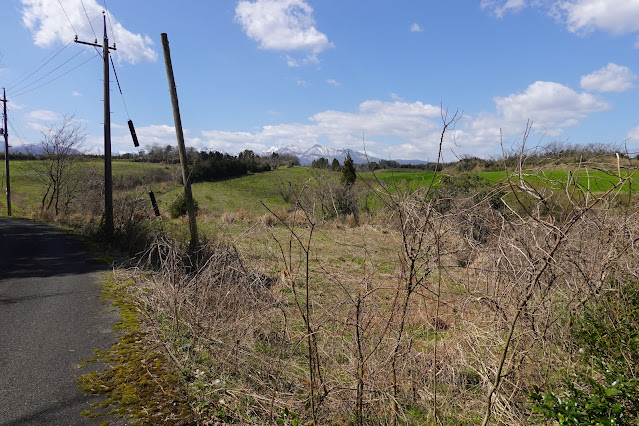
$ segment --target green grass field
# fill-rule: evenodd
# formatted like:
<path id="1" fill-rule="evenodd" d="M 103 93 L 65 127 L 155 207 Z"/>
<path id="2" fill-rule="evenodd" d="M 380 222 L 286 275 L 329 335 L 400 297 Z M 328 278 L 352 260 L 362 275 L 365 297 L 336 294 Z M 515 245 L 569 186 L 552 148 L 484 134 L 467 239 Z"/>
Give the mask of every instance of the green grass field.
<path id="1" fill-rule="evenodd" d="M 208 213 L 217 215 L 227 211 L 236 211 L 242 209 L 254 214 L 263 214 L 267 211 L 261 203 L 263 202 L 270 208 L 288 205 L 280 193 L 280 189 L 284 186 L 288 186 L 289 182 L 298 182 L 308 180 L 311 176 L 308 168 L 301 167 L 286 168 L 229 179 L 212 182 L 197 183 L 192 186 L 193 195 L 201 207 L 205 207 Z M 168 204 L 176 197 L 177 193 L 162 195 L 162 202 Z"/>
<path id="2" fill-rule="evenodd" d="M 10 161 L 10 178 L 12 211 L 13 215 L 24 216 L 30 216 L 33 212 L 38 210 L 40 201 L 45 189 L 43 185 L 39 180 L 34 169 L 37 161 L 33 160 Z M 165 170 L 171 173 L 178 167 L 173 165 L 146 163 L 137 163 L 126 161 L 113 161 L 112 168 L 114 183 L 121 179 L 137 178 L 142 181 L 145 177 L 159 170 Z M 104 163 L 99 160 L 80 161 L 79 166 L 84 169 L 93 168 L 97 174 L 103 175 Z M 1 182 L 2 196 L 0 200 L 0 214 L 6 214 L 6 188 L 4 167 L 2 167 Z M 155 183 L 146 187 L 155 190 L 162 190 L 162 184 Z"/>
<path id="3" fill-rule="evenodd" d="M 212 182 L 197 183 L 193 185 L 193 194 L 203 211 L 212 215 L 220 215 L 228 211 L 234 212 L 242 209 L 252 214 L 260 215 L 266 212 L 262 202 L 271 208 L 288 206 L 282 195 L 290 183 L 298 186 L 313 179 L 319 171 L 306 167 L 293 167 Z M 150 190 L 154 190 L 162 212 L 166 212 L 170 203 L 178 196 L 181 187 L 173 177 L 179 173 L 179 166 L 153 163 L 139 163 L 115 160 L 113 164 L 113 174 L 114 182 L 127 181 L 136 187 L 138 197 L 149 197 L 145 194 Z M 618 181 L 615 171 L 608 173 L 604 171 L 583 168 L 572 171 L 560 168 L 538 173 L 526 172 L 526 180 L 533 185 L 552 185 L 558 188 L 570 180 L 594 193 L 602 193 L 613 187 Z M 28 216 L 38 209 L 44 188 L 37 178 L 33 169 L 34 161 L 12 161 L 11 166 L 11 189 L 13 214 Z M 434 185 L 438 185 L 439 177 L 447 171 L 437 173 L 406 169 L 383 170 L 372 173 L 359 173 L 360 180 L 366 180 L 370 185 L 375 185 L 377 179 L 383 183 L 393 186 L 408 186 L 414 189 L 421 186 L 430 185 L 435 177 Z M 505 171 L 479 172 L 480 176 L 493 183 L 504 182 L 509 177 Z M 103 164 L 99 159 L 81 162 L 82 168 L 94 168 L 96 173 L 102 174 Z M 5 179 L 3 167 L 1 177 L 3 195 L 0 200 L 0 214 L 6 214 Z M 638 187 L 634 179 L 623 186 L 622 191 L 627 192 Z M 164 179 L 159 181 L 151 179 L 153 175 L 163 172 Z M 626 176 L 630 171 L 622 170 L 622 175 Z"/>
<path id="4" fill-rule="evenodd" d="M 613 173 L 600 170 L 581 168 L 574 171 L 562 169 L 548 170 L 539 172 L 533 171 L 528 171 L 524 173 L 525 180 L 531 184 L 552 184 L 558 187 L 565 184 L 570 180 L 572 184 L 576 184 L 594 193 L 601 193 L 609 190 L 620 181 L 614 170 Z M 375 172 L 374 176 L 384 183 L 407 184 L 414 188 L 430 184 L 435 177 L 435 186 L 439 183 L 438 177 L 449 172 L 445 170 L 439 173 L 436 178 L 434 172 L 426 172 L 418 170 L 407 171 L 403 169 L 397 170 L 384 170 Z M 504 182 L 510 177 L 516 179 L 517 175 L 503 171 L 479 172 L 477 174 L 493 183 Z M 636 190 L 638 177 L 633 175 L 633 179 L 622 187 L 622 191 Z M 374 180 L 373 173 L 361 173 L 362 177 L 370 181 Z M 621 170 L 623 178 L 634 172 L 627 170 Z"/>

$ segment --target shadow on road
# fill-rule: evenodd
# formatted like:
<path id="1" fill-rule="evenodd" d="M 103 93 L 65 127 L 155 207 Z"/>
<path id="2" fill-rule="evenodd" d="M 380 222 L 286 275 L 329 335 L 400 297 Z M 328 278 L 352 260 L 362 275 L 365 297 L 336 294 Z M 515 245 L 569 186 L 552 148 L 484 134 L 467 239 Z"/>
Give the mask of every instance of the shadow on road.
<path id="1" fill-rule="evenodd" d="M 87 255 L 86 248 L 80 243 L 49 226 L 25 220 L 0 218 L 0 280 L 15 278 L 44 277 L 73 274 L 74 275 L 104 270 L 108 268 L 98 263 Z"/>
<path id="2" fill-rule="evenodd" d="M 3 422 L 0 422 L 0 426 L 35 425 L 46 425 L 59 424 L 61 417 L 67 420 L 66 424 L 83 425 L 100 424 L 99 420 L 89 418 L 80 414 L 82 410 L 86 409 L 86 404 L 90 397 L 86 396 L 79 396 L 73 399 L 65 401 L 62 403 L 55 403 L 38 409 L 11 420 Z"/>

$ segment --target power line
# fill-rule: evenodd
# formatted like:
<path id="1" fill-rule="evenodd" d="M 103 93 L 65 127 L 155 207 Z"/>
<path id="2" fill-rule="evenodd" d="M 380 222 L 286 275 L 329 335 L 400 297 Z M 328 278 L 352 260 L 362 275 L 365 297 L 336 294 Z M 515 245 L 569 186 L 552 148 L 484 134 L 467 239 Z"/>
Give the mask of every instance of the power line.
<path id="1" fill-rule="evenodd" d="M 13 133 L 22 144 L 25 144 L 25 140 L 21 136 L 17 129 L 17 127 L 12 123 L 15 121 L 15 117 L 13 115 L 10 110 L 8 111 L 9 117 L 9 123 L 8 121 L 9 126 L 12 130 Z"/>
<path id="2" fill-rule="evenodd" d="M 15 90 L 19 92 L 24 90 L 41 80 L 48 76 L 57 70 L 65 65 L 79 55 L 85 50 L 83 49 L 81 50 L 80 50 L 74 55 L 58 66 L 42 76 L 26 85 L 26 86 L 17 89 Z M 15 85 L 14 88 L 16 87 Z"/>
<path id="3" fill-rule="evenodd" d="M 75 34 L 79 34 L 78 33 L 75 29 L 68 15 L 61 2 L 61 0 L 58 0 L 58 2 L 62 9 L 65 15 L 73 30 Z"/>
<path id="4" fill-rule="evenodd" d="M 130 121 L 130 118 L 128 110 L 123 94 L 120 84 L 112 57 L 110 57 L 112 67 L 118 88 L 121 95 L 121 96 L 127 117 Z"/>
<path id="5" fill-rule="evenodd" d="M 101 56 L 97 54 L 87 60 L 81 63 L 75 67 L 60 75 L 32 89 L 12 95 L 15 97 L 21 96 L 27 93 L 29 93 L 50 83 L 73 71 L 83 65 L 95 58 Z"/>
<path id="6" fill-rule="evenodd" d="M 57 56 L 72 43 L 74 41 L 70 41 L 45 62 L 39 67 L 34 71 L 25 77 L 21 79 L 18 83 L 13 84 L 16 80 L 20 78 L 20 77 L 17 78 L 11 82 L 12 86 L 9 87 L 8 90 L 11 90 L 22 83 L 24 81 L 35 74 Z M 47 59 L 45 57 L 43 60 Z"/>
<path id="7" fill-rule="evenodd" d="M 81 3 L 90 26 L 95 38 L 95 39 L 97 43 L 97 36 L 94 29 L 92 25 L 92 23 L 89 17 L 83 1 L 84 0 L 81 0 Z"/>
<path id="8" fill-rule="evenodd" d="M 114 45 L 117 44 L 117 41 L 115 37 L 115 33 L 112 25 L 110 17 L 110 13 L 106 3 L 106 0 L 103 0 L 103 2 L 104 8 L 107 13 L 106 14 L 109 24 L 109 26 L 111 30 L 111 34 L 113 38 Z"/>

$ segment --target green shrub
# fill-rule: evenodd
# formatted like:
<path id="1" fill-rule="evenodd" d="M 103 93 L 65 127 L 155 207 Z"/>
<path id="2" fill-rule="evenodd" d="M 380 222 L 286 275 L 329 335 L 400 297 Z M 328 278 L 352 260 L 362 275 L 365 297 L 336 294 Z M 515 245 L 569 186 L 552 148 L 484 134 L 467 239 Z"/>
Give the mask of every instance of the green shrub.
<path id="1" fill-rule="evenodd" d="M 187 211 L 186 200 L 184 193 L 179 194 L 175 200 L 170 204 L 169 208 L 169 212 L 172 218 L 177 218 L 186 215 Z M 199 211 L 199 206 L 198 202 L 194 199 L 195 214 Z"/>
<path id="2" fill-rule="evenodd" d="M 562 424 L 634 425 L 639 423 L 639 379 L 637 375 L 639 368 L 639 284 L 633 281 L 624 281 L 615 285 L 588 305 L 574 322 L 574 327 L 572 331 L 573 343 L 578 349 L 583 363 L 574 375 L 564 378 L 560 391 L 556 392 L 552 390 L 544 392 L 537 387 L 531 395 L 535 411 Z"/>

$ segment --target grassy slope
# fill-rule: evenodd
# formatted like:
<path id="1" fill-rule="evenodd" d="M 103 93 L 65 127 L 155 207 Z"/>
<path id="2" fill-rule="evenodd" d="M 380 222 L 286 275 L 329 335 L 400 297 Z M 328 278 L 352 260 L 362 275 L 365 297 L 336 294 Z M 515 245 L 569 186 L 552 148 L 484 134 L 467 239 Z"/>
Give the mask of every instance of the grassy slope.
<path id="1" fill-rule="evenodd" d="M 33 169 L 34 165 L 37 161 L 30 160 L 10 161 L 11 194 L 12 210 L 14 215 L 28 216 L 39 209 L 39 205 L 44 189 L 42 184 L 38 180 Z M 114 161 L 112 164 L 113 175 L 114 181 L 121 178 L 133 177 L 137 176 L 142 177 L 156 170 L 175 167 L 162 164 L 141 163 L 137 163 L 125 161 Z M 102 173 L 103 169 L 103 162 L 99 160 L 81 161 L 82 168 L 94 168 L 98 173 Z M 0 214 L 6 214 L 6 205 L 4 173 L 4 167 L 2 167 L 2 189 L 3 195 L 0 200 Z M 158 190 L 167 185 L 153 184 L 151 189 Z"/>
<path id="2" fill-rule="evenodd" d="M 193 185 L 193 193 L 203 212 L 216 216 L 220 215 L 226 211 L 236 211 L 243 209 L 249 213 L 261 215 L 265 212 L 262 201 L 269 207 L 287 206 L 280 192 L 281 188 L 287 186 L 289 182 L 303 182 L 312 177 L 313 170 L 305 167 L 281 168 L 283 169 L 214 182 L 197 183 Z M 38 209 L 40 198 L 43 192 L 42 185 L 36 178 L 32 169 L 34 161 L 12 161 L 11 166 L 11 183 L 12 207 L 15 215 L 27 215 Z M 398 170 L 384 170 L 375 172 L 376 178 L 385 183 L 407 183 L 413 186 L 429 185 L 435 173 L 406 169 Z M 147 176 L 157 170 L 178 168 L 174 165 L 168 166 L 163 164 L 139 163 L 124 161 L 113 161 L 113 179 Z M 577 174 L 571 175 L 581 186 L 595 192 L 603 192 L 610 188 L 617 180 L 616 176 L 597 170 L 580 169 Z M 169 203 L 174 200 L 180 190 L 179 184 L 170 182 L 156 183 L 138 188 L 141 196 L 147 196 L 143 192 L 154 189 L 162 212 L 167 211 Z M 568 171 L 556 169 L 545 173 L 546 177 L 565 182 L 568 178 Z M 478 173 L 489 180 L 495 182 L 504 180 L 507 175 L 502 171 Z M 99 159 L 82 162 L 82 167 L 94 167 L 98 173 L 103 170 L 103 164 Z M 3 195 L 0 200 L 0 213 L 6 213 L 6 199 Z M 372 183 L 373 179 L 372 173 L 361 173 L 360 176 Z M 534 177 L 528 177 L 531 184 L 539 180 Z M 4 173 L 2 173 L 2 186 L 4 191 Z M 625 185 L 623 191 L 629 191 L 629 185 Z"/>
<path id="3" fill-rule="evenodd" d="M 219 215 L 226 211 L 236 211 L 242 209 L 254 214 L 264 214 L 266 210 L 261 203 L 262 200 L 270 208 L 287 205 L 280 194 L 279 189 L 290 182 L 296 182 L 308 179 L 310 175 L 308 168 L 301 167 L 285 168 L 236 178 L 210 182 L 196 183 L 192 187 L 194 197 L 204 212 L 213 215 Z M 168 204 L 175 199 L 179 192 L 178 190 L 163 195 L 159 197 L 161 207 L 167 208 Z"/>

